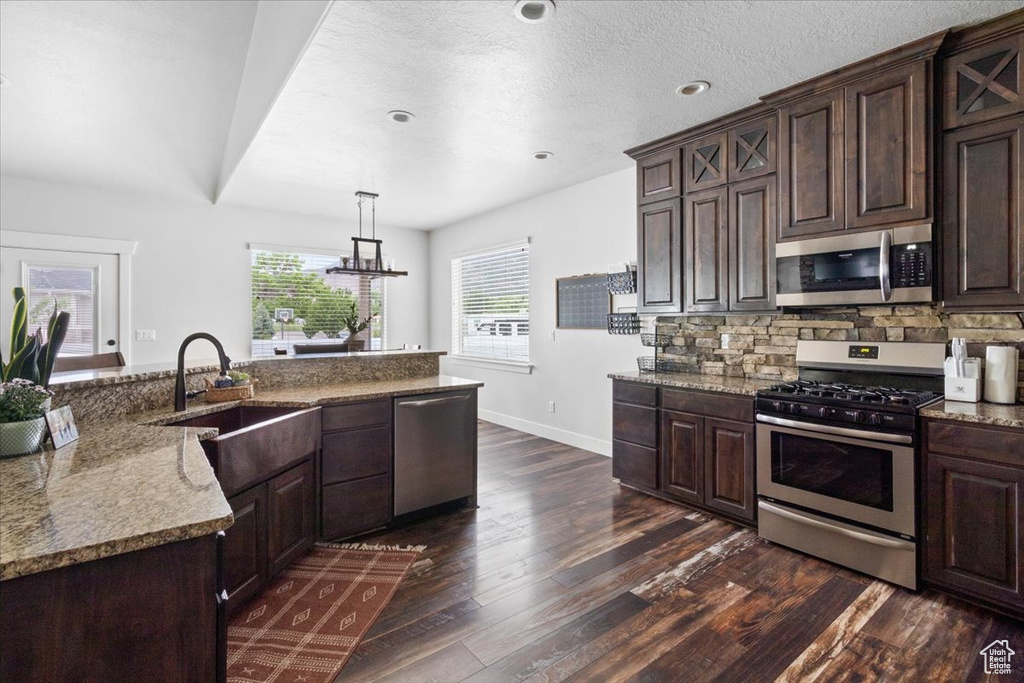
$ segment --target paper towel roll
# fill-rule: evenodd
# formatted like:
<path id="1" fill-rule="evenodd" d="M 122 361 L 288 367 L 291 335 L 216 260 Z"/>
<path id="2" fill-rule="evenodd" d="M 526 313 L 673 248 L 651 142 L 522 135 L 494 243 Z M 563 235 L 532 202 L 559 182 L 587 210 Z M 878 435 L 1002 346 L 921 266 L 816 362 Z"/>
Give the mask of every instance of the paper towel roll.
<path id="1" fill-rule="evenodd" d="M 1016 396 L 1018 372 L 1018 352 L 1016 348 L 1011 346 L 987 346 L 986 351 L 985 384 L 984 397 L 986 401 L 995 403 L 1012 404 L 1016 402 Z"/>

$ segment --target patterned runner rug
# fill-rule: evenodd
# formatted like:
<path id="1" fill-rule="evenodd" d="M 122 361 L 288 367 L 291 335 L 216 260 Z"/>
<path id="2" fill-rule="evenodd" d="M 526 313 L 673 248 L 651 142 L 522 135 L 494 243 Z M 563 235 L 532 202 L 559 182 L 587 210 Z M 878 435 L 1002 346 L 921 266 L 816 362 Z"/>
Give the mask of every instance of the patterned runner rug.
<path id="1" fill-rule="evenodd" d="M 229 683 L 293 683 L 331 683 L 394 594 L 409 569 L 425 546 L 398 547 L 358 544 L 317 544 L 308 555 L 294 563 L 229 620 L 227 673 Z"/>

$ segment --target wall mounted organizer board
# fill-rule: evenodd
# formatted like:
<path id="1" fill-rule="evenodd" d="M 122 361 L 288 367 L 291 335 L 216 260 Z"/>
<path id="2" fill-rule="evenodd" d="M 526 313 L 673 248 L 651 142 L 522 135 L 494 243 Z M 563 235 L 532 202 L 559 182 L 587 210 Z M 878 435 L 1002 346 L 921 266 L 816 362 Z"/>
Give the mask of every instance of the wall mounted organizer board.
<path id="1" fill-rule="evenodd" d="M 556 327 L 562 329 L 596 329 L 605 330 L 607 326 L 607 316 L 611 311 L 612 299 L 608 289 L 606 273 L 567 277 L 556 279 Z"/>

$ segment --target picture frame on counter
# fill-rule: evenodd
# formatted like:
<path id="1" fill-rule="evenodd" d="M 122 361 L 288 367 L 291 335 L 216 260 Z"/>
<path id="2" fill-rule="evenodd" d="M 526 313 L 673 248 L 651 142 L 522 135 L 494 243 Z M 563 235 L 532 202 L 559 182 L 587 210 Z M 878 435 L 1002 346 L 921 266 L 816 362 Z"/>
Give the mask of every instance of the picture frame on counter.
<path id="1" fill-rule="evenodd" d="M 72 410 L 70 406 L 63 406 L 45 413 L 45 418 L 54 447 L 58 449 L 79 439 L 79 431 Z"/>

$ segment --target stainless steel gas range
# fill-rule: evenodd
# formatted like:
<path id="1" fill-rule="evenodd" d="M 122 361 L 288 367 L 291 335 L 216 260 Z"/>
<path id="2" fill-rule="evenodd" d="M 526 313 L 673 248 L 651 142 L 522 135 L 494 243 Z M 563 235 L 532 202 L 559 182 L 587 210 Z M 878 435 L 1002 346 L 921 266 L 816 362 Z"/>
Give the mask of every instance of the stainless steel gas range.
<path id="1" fill-rule="evenodd" d="M 756 435 L 759 535 L 767 539 L 909 588 L 917 588 L 917 449 L 919 441 L 918 409 L 941 399 L 945 344 L 917 343 L 860 343 L 800 340 L 796 356 L 800 379 L 756 392 Z"/>

